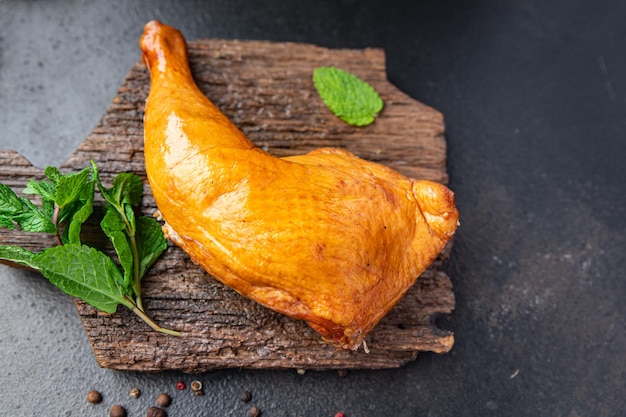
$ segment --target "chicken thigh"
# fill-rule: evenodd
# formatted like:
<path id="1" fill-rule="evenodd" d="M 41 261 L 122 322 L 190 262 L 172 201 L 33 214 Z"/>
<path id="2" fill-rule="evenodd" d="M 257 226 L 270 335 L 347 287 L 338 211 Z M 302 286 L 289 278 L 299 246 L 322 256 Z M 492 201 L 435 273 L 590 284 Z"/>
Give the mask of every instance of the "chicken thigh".
<path id="1" fill-rule="evenodd" d="M 144 117 L 146 171 L 157 206 L 165 222 L 164 230 L 171 239 L 212 276 L 241 294 L 273 310 L 305 321 L 327 341 L 342 349 L 356 349 L 385 314 L 398 302 L 419 276 L 434 260 L 455 232 L 458 220 L 453 193 L 441 184 L 408 178 L 387 167 L 361 159 L 342 149 L 324 148 L 302 155 L 278 158 L 256 147 L 196 86 L 188 64 L 186 42 L 179 30 L 155 21 L 146 24 L 140 43 L 144 61 L 150 71 L 151 86 Z"/>

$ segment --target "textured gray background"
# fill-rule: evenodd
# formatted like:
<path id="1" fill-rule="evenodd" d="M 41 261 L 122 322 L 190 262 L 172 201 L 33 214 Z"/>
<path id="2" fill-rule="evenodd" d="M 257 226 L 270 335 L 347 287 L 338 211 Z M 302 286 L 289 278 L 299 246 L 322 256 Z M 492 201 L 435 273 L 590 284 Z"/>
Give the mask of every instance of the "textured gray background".
<path id="1" fill-rule="evenodd" d="M 440 325 L 455 332 L 457 342 L 451 354 L 426 354 L 398 370 L 352 372 L 344 379 L 331 372 L 221 371 L 201 374 L 208 395 L 200 397 L 173 389 L 177 380 L 191 381 L 192 376 L 173 372 L 157 374 L 125 373 L 98 369 L 71 300 L 36 275 L 0 266 L 0 416 L 105 416 L 113 403 L 126 405 L 130 416 L 142 416 L 160 391 L 169 391 L 175 398 L 169 416 L 245 416 L 247 407 L 236 398 L 241 389 L 250 389 L 264 416 L 331 416 L 342 410 L 349 416 L 626 416 L 624 393 L 626 385 L 625 273 L 626 226 L 624 189 L 626 145 L 626 3 L 618 1 L 350 1 L 249 1 L 216 0 L 208 2 L 126 1 L 0 1 L 0 147 L 19 151 L 38 166 L 57 165 L 65 160 L 99 120 L 132 64 L 140 58 L 137 43 L 143 24 L 154 17 L 180 28 L 188 38 L 213 37 L 308 42 L 331 47 L 382 47 L 387 53 L 389 79 L 410 95 L 442 111 L 446 118 L 451 182 L 461 213 L 461 223 L 450 269 L 458 304 L 453 316 L 439 319 Z M 85 393 L 94 386 L 104 393 L 104 403 L 95 406 L 85 403 Z M 135 401 L 127 393 L 135 385 L 145 392 Z"/>

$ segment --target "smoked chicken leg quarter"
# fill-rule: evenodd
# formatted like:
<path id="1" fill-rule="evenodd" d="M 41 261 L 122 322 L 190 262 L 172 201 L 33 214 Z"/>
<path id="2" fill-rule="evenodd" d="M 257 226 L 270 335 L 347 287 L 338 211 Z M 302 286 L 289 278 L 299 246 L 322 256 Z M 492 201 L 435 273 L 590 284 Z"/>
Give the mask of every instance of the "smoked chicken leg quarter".
<path id="1" fill-rule="evenodd" d="M 327 341 L 342 349 L 358 349 L 366 336 L 399 300 L 437 256 L 455 232 L 458 221 L 453 192 L 441 184 L 408 178 L 387 167 L 361 159 L 342 149 L 324 148 L 302 155 L 278 158 L 256 147 L 200 90 L 194 82 L 188 62 L 186 41 L 179 30 L 156 21 L 146 24 L 140 43 L 144 61 L 150 71 L 151 85 L 144 116 L 146 171 L 157 206 L 165 222 L 165 234 L 212 276 L 239 293 L 273 310 L 306 322 Z"/>

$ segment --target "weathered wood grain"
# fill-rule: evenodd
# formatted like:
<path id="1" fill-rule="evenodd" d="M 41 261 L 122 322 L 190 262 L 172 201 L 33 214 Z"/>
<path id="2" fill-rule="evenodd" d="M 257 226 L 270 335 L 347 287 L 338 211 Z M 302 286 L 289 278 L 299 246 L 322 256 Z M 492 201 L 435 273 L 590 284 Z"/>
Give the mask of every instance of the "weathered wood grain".
<path id="1" fill-rule="evenodd" d="M 396 367 L 416 358 L 419 351 L 448 352 L 453 345 L 453 334 L 434 327 L 433 318 L 440 314 L 449 314 L 454 308 L 454 297 L 450 280 L 441 269 L 445 254 L 421 276 L 403 299 L 366 339 L 371 353 L 339 351 L 324 342 L 305 323 L 274 313 L 243 297 L 213 279 L 176 247 L 171 245 L 143 280 L 144 303 L 150 316 L 163 326 L 182 331 L 184 337 L 176 338 L 155 332 L 123 307 L 114 315 L 103 314 L 79 300 L 75 303 L 99 366 L 121 370 L 154 371 L 170 369 L 199 372 L 217 368 L 302 368 L 311 369 Z M 192 71 L 202 90 L 259 146 L 277 156 L 293 155 L 324 146 L 342 147 L 363 158 L 383 163 L 411 177 L 447 182 L 443 117 L 439 112 L 410 98 L 387 81 L 384 53 L 379 49 L 333 50 L 306 44 L 216 40 L 201 40 L 189 42 Z M 143 110 L 149 87 L 149 76 L 144 65 L 138 62 L 132 68 L 106 113 L 91 133 L 61 168 L 68 170 L 81 170 L 92 158 L 98 165 L 105 184 L 118 172 L 133 172 L 144 179 L 146 192 L 141 211 L 151 215 L 156 209 L 145 178 L 143 154 Z M 315 92 L 311 77 L 314 67 L 333 65 L 354 73 L 373 85 L 386 103 L 383 112 L 374 124 L 364 128 L 352 127 L 335 118 L 325 107 Z M 41 177 L 42 171 L 14 152 L 0 150 L 0 181 L 20 191 L 31 177 Z M 0 244 L 13 244 L 36 250 L 54 244 L 54 240 L 17 231 L 1 230 Z"/>

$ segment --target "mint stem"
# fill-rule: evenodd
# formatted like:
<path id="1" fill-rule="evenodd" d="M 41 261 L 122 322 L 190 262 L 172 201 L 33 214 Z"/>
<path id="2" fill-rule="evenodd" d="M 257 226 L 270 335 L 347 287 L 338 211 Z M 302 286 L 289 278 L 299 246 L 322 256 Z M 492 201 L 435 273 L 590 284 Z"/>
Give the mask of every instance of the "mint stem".
<path id="1" fill-rule="evenodd" d="M 180 332 L 173 330 L 161 327 L 148 316 L 146 315 L 144 311 L 139 309 L 137 305 L 130 299 L 127 296 L 125 299 L 132 307 L 132 311 L 154 330 L 165 334 L 179 337 L 183 335 Z"/>
<path id="2" fill-rule="evenodd" d="M 60 237 L 58 225 L 58 217 L 61 209 L 59 205 L 55 204 L 54 206 L 54 210 L 52 220 L 52 222 L 55 228 L 54 237 L 56 242 L 59 246 L 63 245 L 62 241 Z"/>
<path id="3" fill-rule="evenodd" d="M 136 299 L 136 305 L 139 310 L 144 311 L 144 309 L 141 294 L 141 278 L 139 272 L 139 255 L 136 240 L 136 238 L 129 221 L 122 208 L 116 207 L 118 211 L 122 216 L 131 242 L 131 248 L 133 255 L 133 277 L 134 291 Z"/>
<path id="4" fill-rule="evenodd" d="M 133 254 L 133 264 L 134 286 L 134 290 L 136 298 L 137 306 L 140 310 L 144 311 L 141 294 L 141 278 L 139 275 L 139 257 L 135 235 L 131 233 L 130 237 L 131 243 L 131 247 Z"/>

